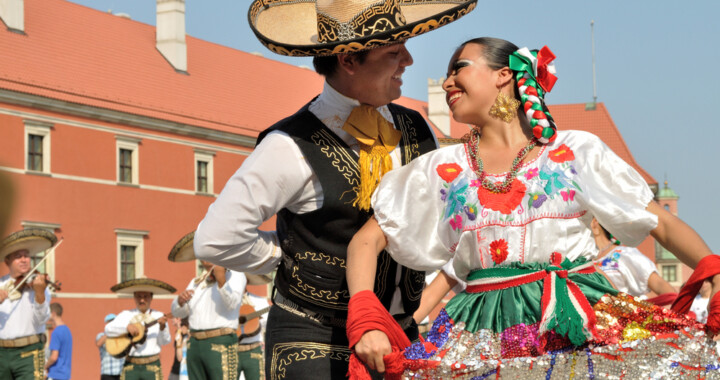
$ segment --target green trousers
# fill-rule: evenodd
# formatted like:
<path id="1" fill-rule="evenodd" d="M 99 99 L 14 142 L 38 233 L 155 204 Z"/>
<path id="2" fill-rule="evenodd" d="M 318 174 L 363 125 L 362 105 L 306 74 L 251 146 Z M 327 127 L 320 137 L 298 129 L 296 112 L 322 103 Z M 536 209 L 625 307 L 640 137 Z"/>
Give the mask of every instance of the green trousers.
<path id="1" fill-rule="evenodd" d="M 44 344 L 40 342 L 26 346 L 15 348 L 6 348 L 0 347 L 0 379 L 7 380 L 44 380 L 44 367 L 45 363 L 44 350 Z"/>
<path id="2" fill-rule="evenodd" d="M 157 360 L 153 362 L 145 364 L 134 364 L 126 362 L 123 367 L 120 377 L 120 380 L 162 380 L 162 372 L 160 360 Z"/>
<path id="3" fill-rule="evenodd" d="M 235 333 L 227 335 L 200 340 L 191 337 L 188 343 L 187 354 L 187 363 L 189 380 L 236 380 L 238 377 L 238 366 L 237 337 Z"/>
<path id="4" fill-rule="evenodd" d="M 246 380 L 264 380 L 264 368 L 263 347 L 259 346 L 248 351 L 238 352 L 238 374 L 243 373 Z"/>

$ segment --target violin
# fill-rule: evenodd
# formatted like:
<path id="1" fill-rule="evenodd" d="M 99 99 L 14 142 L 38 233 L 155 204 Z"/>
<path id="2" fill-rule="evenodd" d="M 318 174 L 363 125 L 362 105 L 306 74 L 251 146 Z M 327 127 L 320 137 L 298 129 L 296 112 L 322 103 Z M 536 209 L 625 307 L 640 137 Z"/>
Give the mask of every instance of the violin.
<path id="1" fill-rule="evenodd" d="M 18 299 L 22 296 L 22 292 L 26 290 L 32 290 L 32 283 L 37 276 L 44 276 L 47 284 L 53 291 L 61 291 L 61 283 L 51 281 L 48 274 L 39 273 L 36 269 L 26 274 L 20 276 L 8 283 L 8 298 L 10 301 L 14 301 Z"/>

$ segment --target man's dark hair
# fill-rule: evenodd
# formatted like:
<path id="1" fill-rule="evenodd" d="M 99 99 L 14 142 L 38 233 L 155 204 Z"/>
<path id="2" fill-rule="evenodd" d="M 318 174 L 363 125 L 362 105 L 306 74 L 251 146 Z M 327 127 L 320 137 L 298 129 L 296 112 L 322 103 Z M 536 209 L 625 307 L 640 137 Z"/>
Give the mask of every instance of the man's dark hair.
<path id="1" fill-rule="evenodd" d="M 331 78 L 336 72 L 338 67 L 338 55 L 332 55 L 330 56 L 315 56 L 313 59 L 313 65 L 317 73 L 327 78 Z M 352 53 L 348 53 L 355 56 L 360 64 L 364 63 L 367 56 L 370 50 L 363 50 L 363 51 Z"/>
<path id="2" fill-rule="evenodd" d="M 62 316 L 63 312 L 63 308 L 60 303 L 55 302 L 50 304 L 50 310 L 56 314 L 58 316 Z"/>

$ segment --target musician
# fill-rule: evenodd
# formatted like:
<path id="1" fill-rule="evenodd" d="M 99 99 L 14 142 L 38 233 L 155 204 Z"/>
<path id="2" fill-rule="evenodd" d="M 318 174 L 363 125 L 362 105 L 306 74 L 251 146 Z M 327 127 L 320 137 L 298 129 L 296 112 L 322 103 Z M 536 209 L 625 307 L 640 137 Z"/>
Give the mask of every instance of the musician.
<path id="1" fill-rule="evenodd" d="M 191 281 L 186 289 L 173 301 L 172 312 L 174 316 L 182 318 L 189 317 L 190 337 L 187 353 L 188 374 L 191 379 L 238 379 L 237 333 L 239 312 L 247 281 L 243 273 L 228 270 L 205 261 L 201 262 L 205 272 Z"/>
<path id="2" fill-rule="evenodd" d="M 264 334 L 267 317 L 267 312 L 270 306 L 267 298 L 256 295 L 247 291 L 243 297 L 243 304 L 240 317 L 241 327 L 239 330 L 238 343 L 238 373 L 246 380 L 260 380 L 265 379 L 263 346 L 264 340 Z M 261 276 L 247 274 L 249 284 L 258 284 L 253 282 L 252 278 Z M 252 323 L 254 318 L 257 323 Z"/>
<path id="3" fill-rule="evenodd" d="M 146 334 L 146 340 L 141 344 L 137 344 L 130 349 L 120 377 L 125 380 L 154 380 L 162 378 L 162 373 L 160 359 L 161 346 L 165 345 L 171 342 L 170 330 L 167 326 L 167 317 L 162 312 L 151 309 L 151 304 L 154 294 L 170 294 L 175 292 L 175 288 L 164 282 L 157 280 L 145 278 L 139 278 L 122 282 L 112 287 L 112 291 L 121 294 L 133 294 L 136 309 L 122 311 L 117 317 L 105 326 L 105 333 L 108 340 L 128 334 L 134 338 Z M 106 339 L 106 348 L 108 343 Z"/>
<path id="4" fill-rule="evenodd" d="M 50 294 L 47 288 L 46 276 L 38 275 L 27 279 L 26 284 L 13 291 L 31 270 L 31 257 L 48 249 L 56 243 L 57 239 L 55 235 L 48 231 L 40 229 L 29 229 L 13 233 L 0 243 L 0 257 L 8 267 L 9 273 L 0 278 L 0 379 L 19 380 L 43 380 L 45 357 L 44 349 L 46 324 L 50 317 Z"/>

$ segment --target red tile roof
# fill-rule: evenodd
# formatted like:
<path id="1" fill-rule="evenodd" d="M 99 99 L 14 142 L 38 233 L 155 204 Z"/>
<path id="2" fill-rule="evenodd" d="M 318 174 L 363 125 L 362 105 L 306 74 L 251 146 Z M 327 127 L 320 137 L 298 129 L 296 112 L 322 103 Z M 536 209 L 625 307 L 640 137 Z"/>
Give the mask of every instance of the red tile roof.
<path id="1" fill-rule="evenodd" d="M 323 79 L 312 70 L 298 67 L 187 36 L 188 74 L 177 73 L 155 48 L 155 27 L 62 0 L 25 0 L 25 35 L 0 29 L 0 46 L 4 47 L 0 59 L 0 88 L 95 107 L 155 118 L 254 137 L 282 117 L 293 113 L 321 91 Z M 658 183 L 637 165 L 604 106 L 601 102 L 595 111 L 585 111 L 582 104 L 552 106 L 551 110 L 560 128 L 588 130 L 599 136 L 621 157 L 637 168 L 649 183 Z M 396 103 L 418 110 L 427 120 L 427 103 L 402 96 Z M 467 132 L 467 127 L 452 121 L 452 137 L 458 137 Z M 443 135 L 436 129 L 439 138 Z"/>

